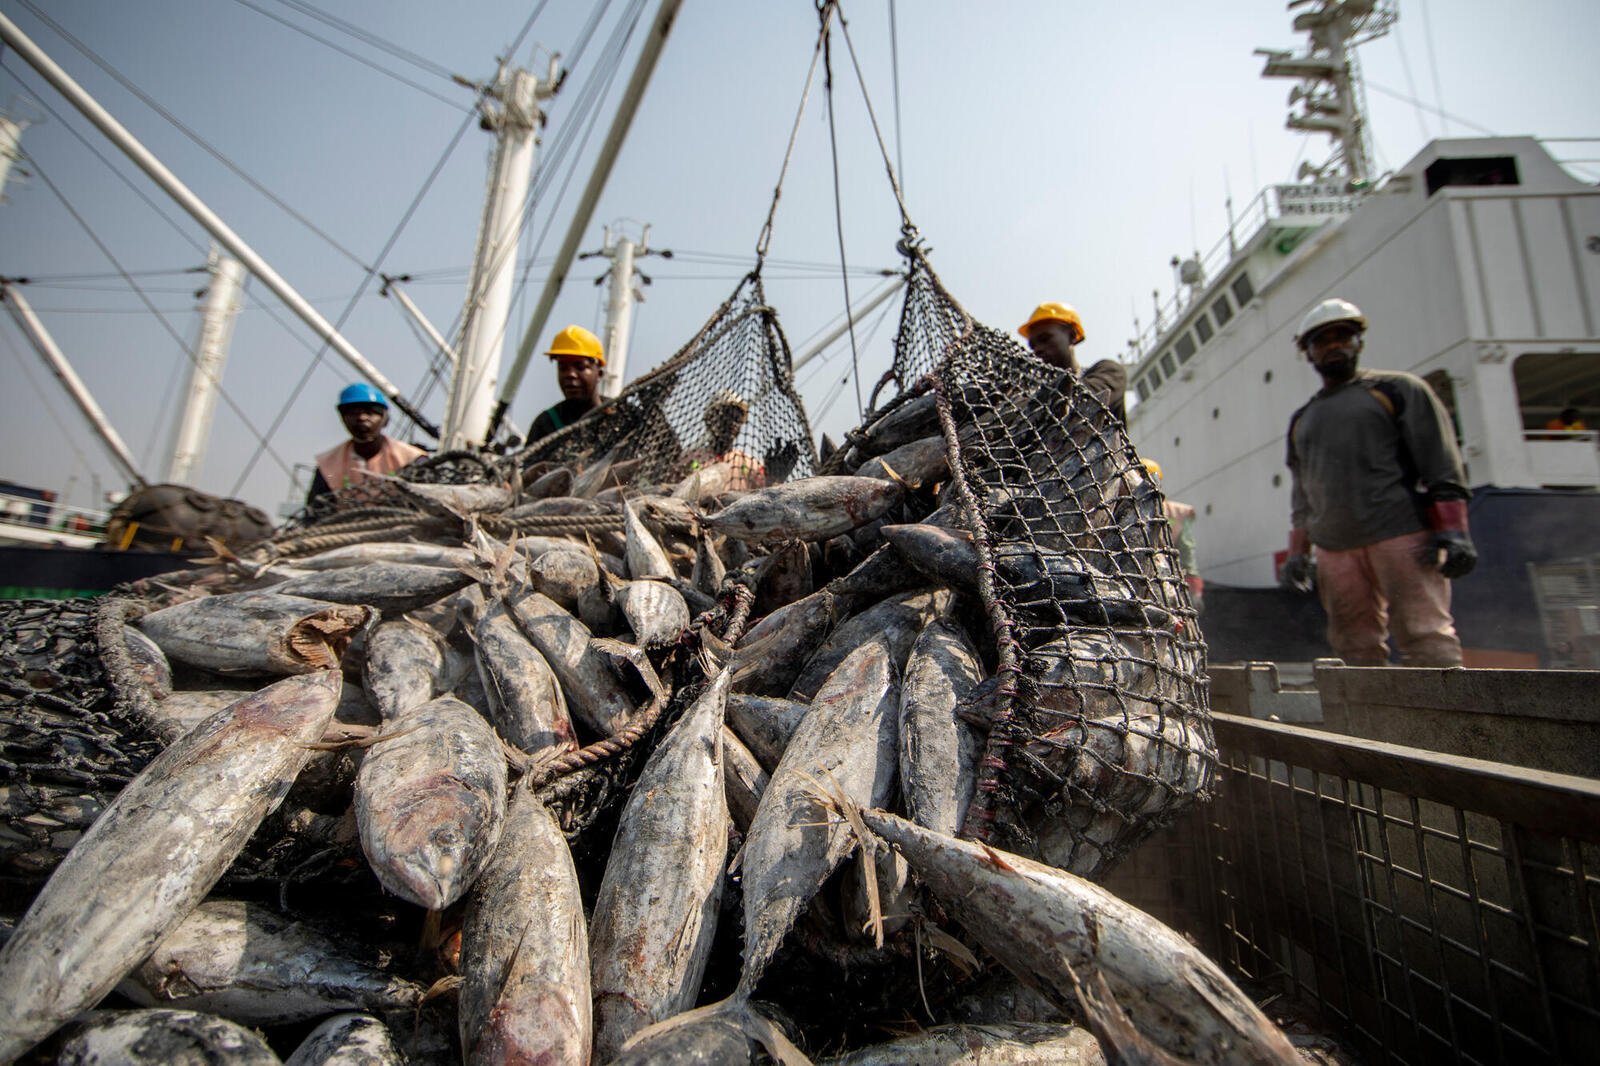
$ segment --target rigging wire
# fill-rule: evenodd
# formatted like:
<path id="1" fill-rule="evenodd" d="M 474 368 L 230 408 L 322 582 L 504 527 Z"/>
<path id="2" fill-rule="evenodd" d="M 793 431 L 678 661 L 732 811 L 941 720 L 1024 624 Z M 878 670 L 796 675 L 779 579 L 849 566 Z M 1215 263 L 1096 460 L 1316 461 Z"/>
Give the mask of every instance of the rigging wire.
<path id="1" fill-rule="evenodd" d="M 759 274 L 764 264 L 772 233 L 775 213 L 781 196 L 782 188 L 793 153 L 801 121 L 806 107 L 816 71 L 827 38 L 835 4 L 830 0 L 819 9 L 821 24 L 812 59 L 804 85 L 766 220 L 759 234 L 756 247 L 757 261 L 752 273 Z"/>
<path id="2" fill-rule="evenodd" d="M 844 384 L 853 377 L 859 377 L 858 367 L 853 367 L 851 374 L 847 375 L 824 399 L 812 420 L 815 424 L 819 425 L 843 392 Z M 887 304 L 877 312 L 876 318 L 863 339 L 863 345 L 870 345 L 894 308 L 892 304 Z M 859 391 L 859 382 L 856 387 Z"/>
<path id="3" fill-rule="evenodd" d="M 1418 94 L 1407 50 L 1400 32 L 1397 28 L 1391 31 L 1397 47 L 1403 71 L 1413 103 L 1422 139 L 1425 143 L 1432 138 L 1426 123 L 1426 114 L 1416 99 Z"/>
<path id="4" fill-rule="evenodd" d="M 199 134 L 190 128 L 62 26 L 39 11 L 32 0 L 19 0 L 22 4 L 82 54 L 136 97 L 154 110 L 187 137 L 273 203 L 358 266 L 368 269 L 358 256 L 259 182 Z"/>
<path id="5" fill-rule="evenodd" d="M 28 156 L 35 174 L 57 197 L 118 272 L 124 272 L 120 262 L 85 219 L 67 199 L 34 157 Z M 288 473 L 289 468 L 284 461 L 270 446 L 268 437 L 262 435 L 218 381 L 213 379 L 217 392 L 242 423 L 258 440 L 258 456 L 263 449 Z M 198 359 L 164 315 L 156 308 L 133 278 L 124 274 L 129 286 L 139 297 L 193 364 Z M 230 495 L 238 495 L 237 487 Z"/>
<path id="6" fill-rule="evenodd" d="M 248 0 L 233 0 L 239 5 L 254 11 L 264 17 L 271 20 L 375 71 L 418 91 L 456 110 L 463 110 L 463 106 L 458 99 L 448 97 L 401 75 L 353 51 L 326 39 Z"/>
<path id="7" fill-rule="evenodd" d="M 825 33 L 823 53 L 824 88 L 829 134 L 837 240 L 839 251 L 839 262 L 845 312 L 848 317 L 851 303 L 844 234 L 842 220 L 842 197 L 839 170 L 831 60 L 831 33 Z M 858 411 L 863 422 L 866 414 L 860 384 L 859 354 L 853 318 L 847 317 L 846 323 L 849 339 Z M 841 12 L 839 20 L 842 27 L 845 21 Z M 828 0 L 829 6 L 834 6 L 834 0 Z M 825 16 L 823 22 L 826 30 L 827 21 Z"/>
<path id="8" fill-rule="evenodd" d="M 1449 118 L 1442 109 L 1443 99 L 1430 19 L 1426 0 L 1418 0 L 1421 10 L 1424 33 L 1437 107 L 1436 111 L 1444 120 L 1444 135 L 1449 137 Z"/>
<path id="9" fill-rule="evenodd" d="M 30 360 L 26 358 L 18 351 L 9 334 L 0 330 L 0 338 L 4 338 L 5 345 L 14 357 L 25 378 L 36 394 L 47 415 L 55 424 L 59 434 L 84 468 L 92 470 L 93 466 L 74 438 L 74 433 L 57 412 L 49 397 L 50 393 L 41 386 L 34 374 Z M 96 508 L 100 506 L 103 501 L 96 501 Z"/>
<path id="10" fill-rule="evenodd" d="M 363 28 L 320 10 L 305 0 L 277 0 L 280 4 L 299 11 L 366 44 L 385 52 L 426 72 L 452 82 L 456 81 L 454 73 L 447 68 Z"/>
<path id="11" fill-rule="evenodd" d="M 895 0 L 889 0 L 888 11 L 889 15 L 891 64 L 893 87 L 896 149 L 896 170 L 900 174 L 902 182 L 904 177 L 901 112 L 900 103 L 900 83 L 898 66 L 897 26 Z"/>

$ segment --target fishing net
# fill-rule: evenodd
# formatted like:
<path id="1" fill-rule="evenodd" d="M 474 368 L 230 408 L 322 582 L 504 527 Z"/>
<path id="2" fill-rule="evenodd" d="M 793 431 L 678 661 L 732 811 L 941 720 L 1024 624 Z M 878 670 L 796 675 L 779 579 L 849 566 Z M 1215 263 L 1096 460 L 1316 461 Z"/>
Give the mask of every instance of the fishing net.
<path id="1" fill-rule="evenodd" d="M 811 475 L 817 466 L 809 423 L 793 383 L 790 352 L 774 310 L 768 306 L 758 271 L 748 275 L 695 336 L 659 368 L 634 381 L 614 400 L 567 427 L 529 445 L 517 457 L 525 468 L 540 461 L 583 466 L 605 458 L 614 463 L 636 461 L 632 484 L 669 485 L 704 470 L 710 486 L 713 467 L 719 470 L 718 488 L 746 489 Z"/>
<path id="2" fill-rule="evenodd" d="M 905 396 L 923 387 L 934 390 L 953 475 L 952 493 L 983 560 L 979 584 L 995 635 L 999 683 L 983 768 L 964 833 L 1087 876 L 1099 875 L 1142 838 L 1208 792 L 1215 766 L 1205 675 L 1205 648 L 1163 511 L 1163 495 L 1143 467 L 1118 418 L 1077 379 L 1033 357 L 1010 336 L 974 322 L 943 288 L 922 255 L 914 249 L 893 373 Z"/>

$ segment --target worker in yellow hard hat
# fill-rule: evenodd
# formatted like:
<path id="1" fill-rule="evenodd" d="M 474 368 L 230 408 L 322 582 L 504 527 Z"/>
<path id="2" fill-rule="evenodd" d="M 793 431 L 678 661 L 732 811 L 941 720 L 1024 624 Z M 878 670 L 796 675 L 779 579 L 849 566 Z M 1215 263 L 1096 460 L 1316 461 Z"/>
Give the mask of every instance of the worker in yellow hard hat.
<path id="1" fill-rule="evenodd" d="M 605 361 L 602 345 L 595 334 L 577 325 L 570 325 L 557 334 L 546 354 L 556 363 L 557 382 L 564 399 L 539 414 L 530 427 L 529 441 L 536 441 L 569 425 L 600 406 L 598 391 Z"/>
<path id="2" fill-rule="evenodd" d="M 1127 376 L 1124 368 L 1114 360 L 1103 360 L 1096 363 L 1085 372 L 1081 371 L 1075 356 L 1075 347 L 1084 341 L 1085 335 L 1082 319 L 1076 310 L 1063 303 L 1047 302 L 1039 305 L 1018 331 L 1028 344 L 1033 353 L 1046 363 L 1076 376 L 1120 420 L 1125 420 L 1125 399 Z"/>

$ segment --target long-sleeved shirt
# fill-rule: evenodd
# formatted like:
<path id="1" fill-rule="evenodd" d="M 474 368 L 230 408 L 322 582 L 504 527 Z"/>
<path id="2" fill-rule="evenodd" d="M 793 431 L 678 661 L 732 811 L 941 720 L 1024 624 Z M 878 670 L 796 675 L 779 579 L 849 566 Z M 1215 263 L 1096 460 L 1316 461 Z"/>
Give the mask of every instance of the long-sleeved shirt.
<path id="1" fill-rule="evenodd" d="M 1127 373 L 1124 366 L 1113 360 L 1100 360 L 1082 374 L 1082 383 L 1101 400 L 1122 422 L 1126 423 L 1125 397 L 1127 386 Z"/>
<path id="2" fill-rule="evenodd" d="M 1350 382 L 1323 388 L 1291 418 L 1288 437 L 1288 463 L 1291 473 L 1291 526 L 1307 530 L 1314 545 L 1332 550 L 1348 550 L 1427 528 L 1424 511 L 1429 502 L 1470 498 L 1449 415 L 1426 383 L 1410 373 L 1362 369 Z"/>

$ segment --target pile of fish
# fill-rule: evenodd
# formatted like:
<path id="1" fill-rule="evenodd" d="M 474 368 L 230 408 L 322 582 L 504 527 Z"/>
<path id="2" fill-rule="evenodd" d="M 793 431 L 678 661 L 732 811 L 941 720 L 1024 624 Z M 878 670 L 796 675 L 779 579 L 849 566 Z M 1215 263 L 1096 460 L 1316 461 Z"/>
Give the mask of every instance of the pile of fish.
<path id="1" fill-rule="evenodd" d="M 910 404 L 854 437 L 846 472 L 729 493 L 736 471 L 713 463 L 666 487 L 631 484 L 626 463 L 514 469 L 506 482 L 452 486 L 395 481 L 411 512 L 386 522 L 350 512 L 199 569 L 134 586 L 115 653 L 146 726 L 166 744 L 71 843 L 0 951 L 0 1061 L 318 1063 L 901 1063 L 1296 1062 L 1287 1040 L 1225 975 L 1182 937 L 1076 874 L 959 837 L 981 762 L 996 661 L 977 584 L 978 554 L 949 497 L 946 452 L 928 403 Z M 239 875 L 240 855 L 284 845 L 306 859 L 271 883 Z M 1132 768 L 1179 779 L 1190 766 Z M 1101 755 L 1137 761 L 1143 747 Z"/>

